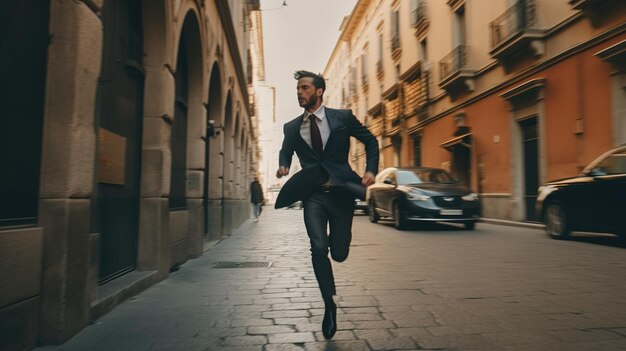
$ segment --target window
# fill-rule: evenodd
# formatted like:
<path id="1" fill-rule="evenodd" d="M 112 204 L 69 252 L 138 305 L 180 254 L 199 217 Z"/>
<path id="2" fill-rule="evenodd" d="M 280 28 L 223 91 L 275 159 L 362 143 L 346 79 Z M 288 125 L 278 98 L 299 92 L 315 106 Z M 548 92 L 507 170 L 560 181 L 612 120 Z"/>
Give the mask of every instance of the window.
<path id="1" fill-rule="evenodd" d="M 421 159 L 422 143 L 421 139 L 422 139 L 421 135 L 417 135 L 413 137 L 413 156 L 414 166 L 421 166 L 422 164 Z"/>
<path id="2" fill-rule="evenodd" d="M 427 43 L 427 39 L 425 38 L 419 41 L 419 60 L 423 63 L 427 62 L 428 58 Z"/>
<path id="3" fill-rule="evenodd" d="M 454 31 L 455 39 L 454 46 L 465 45 L 466 41 L 465 17 L 465 11 L 464 6 L 460 6 L 458 10 L 455 11 L 454 22 Z"/>
<path id="4" fill-rule="evenodd" d="M 398 185 L 417 184 L 427 183 L 446 184 L 452 184 L 456 182 L 451 175 L 445 171 L 441 169 L 422 169 L 424 170 L 406 171 L 402 170 L 397 172 L 397 177 Z"/>
<path id="5" fill-rule="evenodd" d="M 378 61 L 382 63 L 383 57 L 383 51 L 384 43 L 383 39 L 383 35 L 382 31 L 379 35 L 378 42 L 379 42 L 378 49 L 379 47 L 378 54 Z"/>
<path id="6" fill-rule="evenodd" d="M 391 47 L 392 51 L 394 51 L 398 49 L 400 49 L 400 41 L 399 18 L 399 9 L 397 9 L 392 12 L 391 17 Z"/>
<path id="7" fill-rule="evenodd" d="M 368 84 L 368 80 L 367 67 L 368 67 L 367 60 L 367 51 L 364 51 L 364 52 L 361 57 L 361 73 L 362 83 L 363 85 L 367 85 Z"/>
<path id="8" fill-rule="evenodd" d="M 383 68 L 383 46 L 384 48 L 383 33 L 379 31 L 378 38 L 378 55 L 376 65 L 376 69 L 377 75 L 379 79 L 382 79 L 384 73 Z M 382 22 L 381 25 L 379 26 L 382 26 Z"/>

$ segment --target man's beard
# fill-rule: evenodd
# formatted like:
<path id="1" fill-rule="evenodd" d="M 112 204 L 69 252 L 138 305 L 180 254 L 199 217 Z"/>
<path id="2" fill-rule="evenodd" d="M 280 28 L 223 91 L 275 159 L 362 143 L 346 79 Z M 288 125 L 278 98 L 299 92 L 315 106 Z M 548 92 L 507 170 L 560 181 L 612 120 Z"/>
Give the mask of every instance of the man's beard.
<path id="1" fill-rule="evenodd" d="M 306 110 L 307 110 L 312 107 L 317 103 L 318 99 L 316 95 L 313 95 L 309 101 L 303 105 L 300 107 L 302 107 Z"/>

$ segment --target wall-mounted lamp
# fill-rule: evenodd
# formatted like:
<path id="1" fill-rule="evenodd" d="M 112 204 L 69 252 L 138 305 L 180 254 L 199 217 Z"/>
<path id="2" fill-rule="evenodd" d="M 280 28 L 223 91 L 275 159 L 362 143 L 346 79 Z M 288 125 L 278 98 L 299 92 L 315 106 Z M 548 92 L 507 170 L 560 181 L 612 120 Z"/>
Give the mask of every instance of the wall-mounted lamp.
<path id="1" fill-rule="evenodd" d="M 219 136 L 219 135 L 221 131 L 221 127 L 217 126 L 215 126 L 215 120 L 208 120 L 206 133 L 207 137 L 212 137 Z"/>

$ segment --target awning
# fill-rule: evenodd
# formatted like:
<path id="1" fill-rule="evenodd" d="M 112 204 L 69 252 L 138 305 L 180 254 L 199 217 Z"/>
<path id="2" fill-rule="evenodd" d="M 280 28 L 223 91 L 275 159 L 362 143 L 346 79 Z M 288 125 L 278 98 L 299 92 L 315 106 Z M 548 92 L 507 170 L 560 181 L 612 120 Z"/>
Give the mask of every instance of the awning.
<path id="1" fill-rule="evenodd" d="M 454 137 L 440 144 L 440 146 L 448 150 L 448 151 L 452 151 L 452 148 L 457 145 L 463 146 L 469 148 L 471 147 L 472 137 L 472 133 L 467 133 L 462 135 Z"/>

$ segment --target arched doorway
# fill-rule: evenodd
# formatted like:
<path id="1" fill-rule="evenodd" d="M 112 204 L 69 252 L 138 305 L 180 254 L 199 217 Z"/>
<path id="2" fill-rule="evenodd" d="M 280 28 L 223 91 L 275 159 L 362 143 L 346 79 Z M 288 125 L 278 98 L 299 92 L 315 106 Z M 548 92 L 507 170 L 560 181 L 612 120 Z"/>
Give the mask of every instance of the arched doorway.
<path id="1" fill-rule="evenodd" d="M 97 181 L 95 207 L 95 221 L 96 231 L 100 233 L 100 256 L 99 277 L 100 283 L 104 283 L 134 269 L 137 261 L 137 250 L 141 145 L 143 90 L 144 82 L 143 55 L 142 0 L 107 0 L 102 7 L 102 19 L 104 31 L 102 68 L 98 88 L 96 122 L 98 133 L 98 152 Z"/>
<path id="2" fill-rule="evenodd" d="M 222 234 L 230 234 L 230 230 L 233 225 L 231 211 L 232 211 L 233 185 L 234 162 L 233 157 L 233 153 L 234 143 L 233 139 L 234 131 L 234 127 L 232 118 L 233 108 L 232 98 L 230 92 L 228 92 L 224 109 L 224 117 L 223 156 L 224 154 L 223 165 L 222 214 Z"/>
<path id="3" fill-rule="evenodd" d="M 204 232 L 207 239 L 211 236 L 211 233 L 219 231 L 221 219 L 218 222 L 216 213 L 219 209 L 214 202 L 216 201 L 218 189 L 217 182 L 221 175 L 219 171 L 220 167 L 215 167 L 222 164 L 222 162 L 217 138 L 221 132 L 218 128 L 223 125 L 222 116 L 222 87 L 220 71 L 218 64 L 214 63 L 211 69 L 211 73 L 209 85 L 207 109 L 207 128 L 205 150 L 205 172 L 203 197 L 204 211 Z M 221 187 L 219 191 L 221 198 Z"/>
<path id="4" fill-rule="evenodd" d="M 195 227 L 194 215 L 196 210 L 200 211 L 201 205 L 200 195 L 191 195 L 192 190 L 200 186 L 201 178 L 194 175 L 202 168 L 202 157 L 198 160 L 189 154 L 193 152 L 199 152 L 197 142 L 204 133 L 198 130 L 198 125 L 204 125 L 201 120 L 204 109 L 202 102 L 202 79 L 204 75 L 202 61 L 202 43 L 200 35 L 200 28 L 196 13 L 190 9 L 186 14 L 179 39 L 175 71 L 174 76 L 175 83 L 174 116 L 171 127 L 171 169 L 169 203 L 170 222 L 169 235 L 170 257 L 170 267 L 177 267 L 186 260 L 191 250 L 198 254 L 194 247 L 198 244 L 194 234 L 198 233 Z"/>

